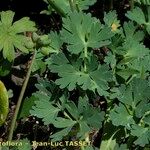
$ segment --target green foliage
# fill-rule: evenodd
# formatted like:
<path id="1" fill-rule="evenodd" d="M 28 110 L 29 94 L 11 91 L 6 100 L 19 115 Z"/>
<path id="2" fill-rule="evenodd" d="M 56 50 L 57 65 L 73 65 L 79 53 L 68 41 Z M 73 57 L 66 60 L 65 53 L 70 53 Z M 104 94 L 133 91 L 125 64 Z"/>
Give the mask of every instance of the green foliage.
<path id="1" fill-rule="evenodd" d="M 119 32 L 118 28 L 120 25 L 120 21 L 118 20 L 116 11 L 111 11 L 109 12 L 104 14 L 104 20 L 105 24 L 109 27 L 111 27 L 111 30 L 114 32 Z"/>
<path id="2" fill-rule="evenodd" d="M 31 150 L 32 148 L 32 147 L 29 140 L 28 139 L 24 139 L 17 141 L 22 143 L 22 146 L 18 146 L 17 149 L 18 150 Z M 15 149 L 16 149 L 16 148 L 15 147 Z"/>
<path id="3" fill-rule="evenodd" d="M 85 10 L 86 10 L 90 7 L 89 6 L 93 5 L 96 1 L 97 0 L 91 0 L 93 1 L 89 0 L 78 0 L 74 1 L 74 6 L 72 6 L 76 9 L 77 6 L 80 11 Z M 68 0 L 62 0 L 64 1 L 60 0 L 55 0 L 55 2 L 53 2 L 57 7 L 63 9 L 61 10 L 67 14 L 71 12 L 71 10 L 70 5 Z M 40 13 L 49 15 L 53 12 L 51 11 L 54 11 L 52 5 L 49 4 L 49 0 L 43 0 L 48 4 L 47 8 L 49 9 L 45 10 L 44 10 Z"/>
<path id="4" fill-rule="evenodd" d="M 2 125 L 5 121 L 7 117 L 9 109 L 9 105 L 8 94 L 5 86 L 1 80 L 0 81 L 0 126 L 2 126 Z"/>
<path id="5" fill-rule="evenodd" d="M 73 102 L 68 100 L 63 96 L 55 102 L 55 100 L 51 99 L 52 95 L 52 94 L 55 90 L 55 85 L 51 86 L 52 85 L 47 82 L 43 82 L 44 83 L 43 85 L 47 83 L 47 87 L 49 90 L 46 89 L 46 86 L 42 86 L 39 84 L 39 88 L 38 86 L 39 91 L 34 94 L 29 100 L 30 102 L 34 97 L 35 99 L 35 106 L 32 107 L 32 110 L 30 110 L 31 115 L 37 116 L 38 118 L 42 118 L 43 121 L 45 125 L 52 124 L 57 128 L 61 129 L 60 131 L 55 133 L 56 134 L 50 135 L 53 140 L 53 141 L 57 141 L 62 140 L 63 137 L 67 135 L 72 131 L 73 129 L 76 134 L 77 137 L 83 139 L 93 130 L 97 130 L 102 126 L 102 122 L 104 118 L 104 112 L 101 112 L 99 108 L 95 108 L 91 105 L 89 103 L 87 98 L 79 98 L 78 105 L 77 105 Z M 63 115 L 64 116 L 60 116 L 60 111 Z M 43 88 L 41 92 L 40 90 L 41 88 Z"/>
<path id="6" fill-rule="evenodd" d="M 33 65 L 32 74 L 41 73 L 37 75 L 38 83 L 35 85 L 37 89 L 30 97 L 25 99 L 18 118 L 25 118 L 31 115 L 41 122 L 46 126 L 54 128 L 49 136 L 50 140 L 54 141 L 73 140 L 84 140 L 89 141 L 95 139 L 95 133 L 100 132 L 101 139 L 99 150 L 117 150 L 148 149 L 150 141 L 150 69 L 150 48 L 148 44 L 150 31 L 150 7 L 145 5 L 149 1 L 138 1 L 143 4 L 128 11 L 125 15 L 127 17 L 124 21 L 118 19 L 117 11 L 113 10 L 109 12 L 104 12 L 104 18 L 100 21 L 91 14 L 81 10 L 87 10 L 95 1 L 81 0 L 72 1 L 74 11 L 71 11 L 70 5 L 68 0 L 61 1 L 57 0 L 54 5 L 49 6 L 49 10 L 53 11 L 51 7 L 57 11 L 61 7 L 65 14 L 62 19 L 62 28 L 56 32 L 51 30 L 49 34 L 39 35 L 34 33 L 32 38 L 35 43 L 35 47 L 37 51 L 36 59 Z M 5 27 L 3 24 L 10 26 L 15 36 L 24 36 L 20 33 L 27 31 L 35 31 L 34 24 L 27 19 L 23 19 L 12 24 L 13 17 L 14 13 L 2 12 L 1 15 L 0 32 Z M 92 145 L 88 147 L 81 147 L 81 149 L 88 150 L 98 150 Z M 27 52 L 26 44 L 23 43 L 23 48 L 17 47 L 14 43 L 14 46 L 22 51 Z M 9 56 L 3 54 L 4 58 L 11 60 Z M 3 53 L 8 50 L 2 47 Z M 0 74 L 4 67 L 0 67 Z M 0 40 L 0 42 L 4 37 L 2 34 Z M 3 16 L 8 15 L 7 19 Z M 50 0 L 45 2 L 50 2 Z"/>
<path id="7" fill-rule="evenodd" d="M 119 106 L 115 106 L 110 112 L 110 118 L 115 126 L 123 126 L 128 130 L 130 131 L 130 134 L 137 137 L 137 139 L 134 143 L 137 145 L 144 146 L 147 144 L 149 144 L 150 138 L 149 140 L 150 131 L 149 120 L 147 123 L 144 118 L 149 116 L 150 115 L 149 110 L 149 106 L 150 92 L 149 94 L 150 87 L 147 81 L 145 80 L 139 79 L 135 79 L 128 85 L 121 85 L 116 92 L 118 94 L 115 94 L 119 101 L 121 102 Z M 138 117 L 138 122 L 137 120 Z"/>
<path id="8" fill-rule="evenodd" d="M 113 134 L 110 138 L 106 140 L 102 140 L 101 147 L 100 145 L 100 150 L 128 150 L 127 145 L 125 144 L 121 144 L 120 147 L 116 140 L 114 136 L 115 136 L 115 134 L 119 131 L 117 131 L 114 133 Z"/>
<path id="9" fill-rule="evenodd" d="M 18 117 L 20 119 L 21 118 L 25 118 L 29 116 L 30 115 L 29 111 L 31 110 L 33 105 L 34 105 L 34 100 L 35 102 L 36 98 L 33 94 L 33 96 L 29 98 L 27 98 L 24 100 L 22 106 L 24 107 L 22 107 Z"/>
<path id="10" fill-rule="evenodd" d="M 150 131 L 149 127 L 144 127 L 136 125 L 133 125 L 132 128 L 131 133 L 132 135 L 137 137 L 137 139 L 134 143 L 137 145 L 139 145 L 143 147 L 147 144 L 149 144 L 150 140 Z"/>
<path id="11" fill-rule="evenodd" d="M 150 34 L 150 7 L 147 7 L 147 14 L 143 12 L 141 8 L 137 7 L 135 7 L 132 11 L 128 11 L 128 13 L 126 15 L 128 18 L 136 22 L 136 23 L 140 25 L 144 25 L 145 26 L 148 33 Z"/>
<path id="12" fill-rule="evenodd" d="M 63 19 L 63 26 L 64 28 L 61 33 L 63 41 L 68 44 L 68 49 L 71 53 L 76 54 L 86 51 L 87 48 L 98 48 L 110 44 L 110 42 L 109 40 L 113 35 L 110 28 L 102 25 L 101 24 L 96 18 L 92 18 L 90 14 L 78 13 L 71 13 L 69 16 L 69 17 Z M 87 54 L 85 54 L 85 57 L 87 57 Z"/>
<path id="13" fill-rule="evenodd" d="M 1 56 L 3 55 L 0 55 L 1 59 L 0 60 L 0 76 L 5 76 L 9 74 L 11 69 L 12 63 L 6 60 L 3 60 L 5 59 Z"/>
<path id="14" fill-rule="evenodd" d="M 69 91 L 70 91 L 76 88 L 77 85 L 81 86 L 82 89 L 85 90 L 89 89 L 95 92 L 95 89 L 101 95 L 106 95 L 108 94 L 106 90 L 108 90 L 108 82 L 111 81 L 112 81 L 112 75 L 110 70 L 109 72 L 109 67 L 105 65 L 98 65 L 98 63 L 95 57 L 89 62 L 87 70 L 89 70 L 89 72 L 84 72 L 84 70 L 82 69 L 80 70 L 81 66 L 82 68 L 81 61 L 77 62 L 74 62 L 70 63 L 64 55 L 64 54 L 61 53 L 57 55 L 52 55 L 49 67 L 52 72 L 57 73 L 61 77 L 54 82 L 58 85 L 60 85 L 60 88 L 64 88 L 67 87 Z M 90 66 L 92 66 L 95 61 L 95 64 L 94 64 L 96 68 L 90 68 Z"/>
<path id="15" fill-rule="evenodd" d="M 1 18 L 0 16 L 0 51 L 2 51 L 3 55 L 4 58 L 10 60 L 8 61 L 13 61 L 15 57 L 15 49 L 19 49 L 21 51 L 25 53 L 28 53 L 30 48 L 34 47 L 33 46 L 31 39 L 22 34 L 27 31 L 36 31 L 35 24 L 34 22 L 30 21 L 28 17 L 25 17 L 13 23 L 13 20 L 15 13 L 11 11 L 2 11 L 0 14 Z"/>

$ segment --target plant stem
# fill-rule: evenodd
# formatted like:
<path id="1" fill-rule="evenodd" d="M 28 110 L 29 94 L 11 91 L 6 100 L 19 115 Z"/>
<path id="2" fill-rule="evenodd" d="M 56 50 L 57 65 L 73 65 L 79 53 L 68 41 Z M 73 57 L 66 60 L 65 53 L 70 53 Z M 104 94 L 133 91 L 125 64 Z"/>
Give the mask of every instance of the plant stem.
<path id="1" fill-rule="evenodd" d="M 140 120 L 139 125 L 142 124 L 144 118 L 148 115 L 150 115 L 150 111 L 147 111 L 142 117 Z"/>
<path id="2" fill-rule="evenodd" d="M 74 5 L 72 0 L 69 0 L 70 7 L 72 12 L 74 11 Z"/>
<path id="3" fill-rule="evenodd" d="M 62 17 L 66 17 L 66 15 L 64 11 L 57 5 L 56 4 L 54 0 L 47 0 L 49 4 L 50 4 L 53 9 L 55 9 L 55 11 L 59 13 Z"/>
<path id="4" fill-rule="evenodd" d="M 132 11 L 134 7 L 134 0 L 130 0 L 130 7 Z"/>
<path id="5" fill-rule="evenodd" d="M 13 134 L 17 118 L 18 114 L 22 101 L 26 88 L 28 83 L 32 68 L 35 58 L 36 54 L 36 51 L 34 51 L 34 53 L 32 57 L 31 63 L 29 68 L 24 82 L 19 96 L 15 111 L 11 124 L 9 133 L 8 137 L 8 141 L 11 141 L 13 137 Z"/>

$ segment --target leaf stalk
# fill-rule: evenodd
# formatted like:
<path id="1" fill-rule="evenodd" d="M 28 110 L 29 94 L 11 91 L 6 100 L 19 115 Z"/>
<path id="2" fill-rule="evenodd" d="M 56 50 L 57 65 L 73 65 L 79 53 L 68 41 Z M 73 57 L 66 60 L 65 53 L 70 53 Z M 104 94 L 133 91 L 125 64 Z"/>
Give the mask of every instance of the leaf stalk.
<path id="1" fill-rule="evenodd" d="M 36 49 L 33 54 L 30 66 L 26 75 L 26 77 L 21 90 L 18 100 L 15 111 L 14 115 L 12 119 L 11 126 L 10 124 L 10 129 L 8 137 L 8 141 L 11 141 L 13 137 L 13 133 L 14 131 L 17 118 L 21 105 L 25 91 L 27 87 L 28 82 L 31 74 L 32 68 L 36 55 Z"/>
<path id="2" fill-rule="evenodd" d="M 64 9 L 62 9 L 56 4 L 54 0 L 47 0 L 48 2 L 55 11 L 63 17 L 66 17 L 66 15 L 64 11 L 62 10 Z"/>

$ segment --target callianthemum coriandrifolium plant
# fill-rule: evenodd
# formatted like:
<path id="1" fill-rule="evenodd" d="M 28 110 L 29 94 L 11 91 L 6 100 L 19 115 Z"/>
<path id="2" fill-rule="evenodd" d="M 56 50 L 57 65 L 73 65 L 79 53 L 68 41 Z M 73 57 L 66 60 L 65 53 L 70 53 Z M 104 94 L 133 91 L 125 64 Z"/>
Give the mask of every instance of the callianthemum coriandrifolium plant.
<path id="1" fill-rule="evenodd" d="M 49 50 L 46 61 L 48 69 L 53 75 L 53 73 L 57 74 L 57 78 L 53 81 L 39 81 L 39 84 L 37 85 L 38 91 L 31 96 L 23 106 L 29 105 L 29 101 L 31 100 L 32 105 L 27 109 L 25 114 L 22 113 L 22 117 L 29 113 L 34 116 L 41 118 L 45 125 L 51 124 L 60 131 L 52 134 L 50 137 L 53 141 L 57 141 L 73 136 L 77 139 L 90 139 L 90 134 L 94 131 L 104 128 L 104 132 L 100 149 L 106 148 L 115 150 L 120 149 L 132 149 L 132 146 L 141 147 L 147 147 L 149 143 L 149 135 L 150 131 L 149 126 L 149 101 L 150 97 L 149 92 L 149 83 L 147 79 L 149 76 L 149 67 L 148 65 L 150 61 L 149 48 L 144 45 L 143 42 L 146 30 L 141 29 L 138 24 L 136 24 L 132 21 L 125 22 L 121 28 L 115 11 L 112 11 L 104 15 L 104 24 L 103 24 L 89 14 L 75 12 L 71 13 L 65 18 L 63 18 L 63 29 L 57 34 L 59 38 L 55 38 L 56 34 L 51 33 L 49 37 L 52 41 L 45 47 Z M 90 101 L 89 92 L 92 92 L 93 97 L 97 95 L 102 96 L 105 98 L 108 104 L 105 113 L 100 109 L 92 106 Z M 95 50 L 101 51 L 106 46 L 109 50 L 105 55 L 102 62 L 98 61 L 100 56 L 95 53 Z M 74 103 L 70 98 L 70 92 L 78 90 L 81 92 Z M 108 123 L 113 129 L 113 133 L 109 135 L 109 131 L 105 129 Z M 118 132 L 121 137 L 122 141 L 118 141 Z M 123 140 L 127 140 L 127 144 L 122 144 Z M 63 51 L 62 42 L 66 45 Z M 113 21 L 110 16 L 115 16 Z M 115 28 L 111 25 L 116 25 Z M 105 134 L 110 136 L 105 137 Z"/>
<path id="2" fill-rule="evenodd" d="M 31 94 L 33 95 L 25 99 L 19 118 L 24 118 L 30 115 L 35 116 L 38 120 L 42 121 L 45 126 L 49 125 L 56 129 L 49 134 L 49 139 L 53 141 L 70 140 L 70 139 L 92 141 L 100 130 L 101 141 L 98 149 L 102 150 L 127 150 L 149 148 L 150 140 L 150 123 L 149 119 L 150 115 L 150 82 L 149 78 L 150 68 L 150 51 L 149 46 L 145 40 L 149 34 L 149 13 L 145 14 L 141 7 L 136 7 L 126 13 L 126 21 L 119 20 L 115 10 L 105 13 L 102 21 L 83 11 L 80 1 L 76 1 L 79 9 L 71 11 L 70 7 L 67 7 L 65 16 L 62 17 L 62 28 L 58 31 L 52 31 L 47 35 L 36 36 L 37 52 L 36 59 L 32 69 L 33 73 L 39 70 L 41 74 L 38 77 L 38 82 L 36 85 L 37 91 Z M 94 150 L 98 148 L 92 147 L 81 147 L 82 150 Z M 68 1 L 60 2 L 56 1 L 57 5 L 64 4 L 70 5 Z M 90 1 L 86 0 L 81 2 L 87 2 L 87 6 L 91 5 Z M 149 6 L 147 6 L 147 12 L 149 12 Z"/>

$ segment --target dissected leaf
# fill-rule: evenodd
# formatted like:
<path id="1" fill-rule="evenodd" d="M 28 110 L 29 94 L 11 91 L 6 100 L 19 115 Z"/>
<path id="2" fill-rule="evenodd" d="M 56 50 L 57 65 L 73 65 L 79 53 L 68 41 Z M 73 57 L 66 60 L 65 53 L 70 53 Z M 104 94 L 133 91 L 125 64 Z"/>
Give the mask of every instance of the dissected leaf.
<path id="1" fill-rule="evenodd" d="M 120 104 L 119 106 L 115 106 L 114 109 L 113 108 L 110 112 L 110 119 L 111 119 L 113 124 L 116 126 L 121 126 L 119 125 L 126 126 L 127 128 L 130 127 L 130 125 L 135 123 L 135 122 L 132 115 L 131 116 L 127 110 L 124 105 Z"/>
<path id="2" fill-rule="evenodd" d="M 134 143 L 143 147 L 147 144 L 149 144 L 150 140 L 150 129 L 149 128 L 145 128 L 137 125 L 133 125 L 132 128 L 131 133 L 132 135 L 137 137 L 137 139 Z"/>
<path id="3" fill-rule="evenodd" d="M 1 59 L 0 62 L 0 76 L 5 76 L 9 74 L 10 72 L 12 63 L 4 59 Z M 1 54 L 0 57 L 2 58 Z"/>
<path id="4" fill-rule="evenodd" d="M 42 54 L 38 52 L 36 55 L 36 59 L 34 60 L 32 68 L 32 72 L 40 71 L 40 74 L 44 73 L 46 70 L 46 64 L 43 60 L 44 57 L 43 54 Z"/>
<path id="5" fill-rule="evenodd" d="M 57 132 L 49 137 L 53 138 L 52 139 L 52 141 L 59 141 L 63 139 L 64 136 L 65 138 L 66 134 L 67 136 L 70 131 L 71 131 L 72 127 L 73 126 L 66 128 L 65 128 L 62 130 L 58 132 Z"/>
<path id="6" fill-rule="evenodd" d="M 114 32 L 119 32 L 118 27 L 120 26 L 120 22 L 117 18 L 117 14 L 115 10 L 113 11 L 109 11 L 109 12 L 104 14 L 104 20 L 105 24 L 107 24 L 110 28 L 111 26 L 111 30 Z"/>
<path id="7" fill-rule="evenodd" d="M 38 116 L 37 117 L 42 119 L 45 125 L 47 125 L 54 122 L 55 119 L 57 115 L 60 110 L 60 109 L 52 105 L 53 104 L 49 101 L 50 99 L 51 98 L 47 96 L 39 93 L 38 95 L 36 92 L 35 96 L 36 96 L 35 104 L 30 111 L 30 114 L 34 116 Z M 42 102 L 41 100 L 42 98 Z"/>
<path id="8" fill-rule="evenodd" d="M 59 53 L 60 51 L 60 49 L 62 45 L 62 41 L 60 37 L 60 35 L 55 32 L 50 32 L 49 37 L 51 39 L 51 43 L 49 45 L 50 50 L 48 51 L 51 53 Z"/>
<path id="9" fill-rule="evenodd" d="M 146 23 L 145 18 L 145 16 L 141 8 L 137 7 L 135 8 L 131 11 L 127 11 L 129 12 L 126 14 L 127 17 L 141 25 L 145 23 Z"/>
<path id="10" fill-rule="evenodd" d="M 125 22 L 123 26 L 124 34 L 125 38 L 128 39 L 138 41 L 142 41 L 144 37 L 144 32 L 136 29 L 138 29 L 138 26 L 135 26 L 133 22 L 129 21 L 131 22 Z"/>
<path id="11" fill-rule="evenodd" d="M 114 140 L 112 136 L 109 140 L 102 141 L 100 148 L 100 150 L 114 150 L 116 145 L 117 144 L 115 138 Z"/>
<path id="12" fill-rule="evenodd" d="M 116 65 L 117 61 L 115 55 L 111 54 L 113 53 L 107 53 L 109 54 L 105 57 L 104 61 L 107 62 L 105 63 L 109 65 L 110 63 L 111 68 L 114 69 Z"/>
<path id="13" fill-rule="evenodd" d="M 71 108 L 71 106 L 73 110 L 74 107 L 74 106 L 73 102 L 71 102 L 67 104 L 66 103 L 66 108 L 69 112 L 72 117 L 74 117 L 74 114 L 76 114 L 75 119 L 79 120 L 78 125 L 79 123 L 79 128 L 78 137 L 83 137 L 94 129 L 96 130 L 97 129 L 101 128 L 103 119 L 104 119 L 104 112 L 103 112 L 98 109 L 93 107 L 89 104 L 87 99 L 85 98 L 79 98 L 78 105 L 79 106 L 74 109 L 76 109 L 75 111 L 77 113 L 74 113 L 74 111 L 72 111 Z M 78 115 L 77 112 L 78 111 Z"/>
<path id="14" fill-rule="evenodd" d="M 78 54 L 82 52 L 89 47 L 92 48 L 98 48 L 110 44 L 110 42 L 109 40 L 113 35 L 110 28 L 105 26 L 104 28 L 99 21 L 95 18 L 92 18 L 90 14 L 84 14 L 80 12 L 81 13 L 71 13 L 69 17 L 63 19 L 63 26 L 64 28 L 61 33 L 62 39 L 64 42 L 68 44 L 68 49 L 71 53 L 76 54 Z"/>
<path id="15" fill-rule="evenodd" d="M 61 54 L 51 56 L 49 67 L 53 73 L 58 73 L 58 74 L 60 78 L 55 81 L 56 84 L 60 86 L 60 88 L 63 88 L 67 87 L 70 91 L 76 88 L 77 85 L 79 85 L 84 89 L 82 90 L 86 90 L 88 89 L 93 91 L 97 90 L 97 92 L 101 95 L 105 95 L 109 94 L 105 91 L 109 89 L 108 84 L 109 81 L 112 81 L 112 74 L 110 70 L 109 72 L 109 67 L 106 65 L 99 65 L 98 69 L 94 71 L 92 71 L 88 73 L 83 72 L 83 70 L 80 70 L 80 63 L 77 64 L 79 65 L 74 65 L 74 63 L 71 64 L 67 59 L 64 54 L 60 53 Z M 92 61 L 91 63 L 93 63 Z M 90 64 L 89 65 L 90 67 Z"/>
<path id="16" fill-rule="evenodd" d="M 149 49 L 147 48 L 142 44 L 138 42 L 133 40 L 133 41 L 129 39 L 124 43 L 124 44 L 122 48 L 122 49 L 125 53 L 124 56 L 124 60 L 123 58 L 122 62 L 130 62 L 130 60 L 132 60 L 142 58 L 147 55 L 149 54 Z"/>
<path id="17" fill-rule="evenodd" d="M 120 93 L 119 100 L 125 104 L 129 105 L 133 107 L 134 110 L 135 108 L 139 103 L 141 101 L 145 101 L 145 100 L 150 98 L 150 92 L 149 94 L 150 86 L 149 87 L 148 82 L 145 80 L 139 79 L 134 79 L 131 83 L 131 84 L 126 87 L 123 84 L 119 89 Z"/>
<path id="18" fill-rule="evenodd" d="M 29 38 L 23 35 L 24 32 L 31 31 L 36 31 L 35 24 L 34 22 L 30 21 L 28 17 L 25 17 L 13 23 L 14 12 L 10 11 L 3 11 L 1 12 L 0 31 L 0 52 L 2 49 L 3 55 L 3 57 L 8 60 L 11 61 L 15 58 L 15 49 L 19 49 L 21 51 L 28 54 L 29 50 L 26 46 L 27 46 L 29 42 Z"/>
<path id="19" fill-rule="evenodd" d="M 55 119 L 57 115 L 60 110 L 59 108 L 53 106 L 50 102 L 45 99 L 44 100 L 42 96 L 41 99 L 42 97 L 42 101 L 40 98 L 38 101 L 35 101 L 35 106 L 32 106 L 32 110 L 30 110 L 30 114 L 34 116 L 37 116 L 38 118 L 42 118 L 43 121 L 45 125 L 47 125 L 54 122 L 54 118 Z"/>
<path id="20" fill-rule="evenodd" d="M 30 114 L 30 110 L 31 110 L 33 105 L 35 104 L 35 100 L 37 100 L 37 99 L 34 95 L 29 98 L 27 98 L 23 101 L 22 105 L 21 110 L 18 117 L 19 119 L 22 118 L 28 117 Z"/>
<path id="21" fill-rule="evenodd" d="M 150 33 L 150 12 L 149 14 L 150 10 L 150 7 L 147 7 L 148 11 L 147 10 L 148 14 L 147 12 L 148 18 L 148 20 L 146 20 L 146 15 L 145 17 L 146 12 L 145 15 L 141 8 L 137 7 L 135 7 L 132 11 L 128 11 L 126 15 L 128 18 L 134 21 L 140 25 L 145 25 L 148 33 Z"/>

